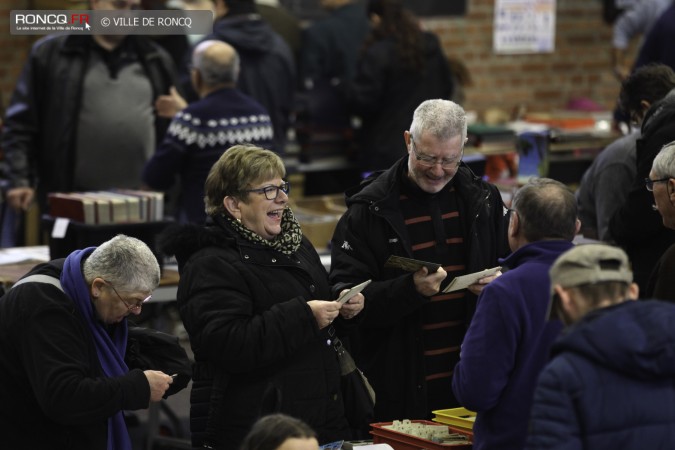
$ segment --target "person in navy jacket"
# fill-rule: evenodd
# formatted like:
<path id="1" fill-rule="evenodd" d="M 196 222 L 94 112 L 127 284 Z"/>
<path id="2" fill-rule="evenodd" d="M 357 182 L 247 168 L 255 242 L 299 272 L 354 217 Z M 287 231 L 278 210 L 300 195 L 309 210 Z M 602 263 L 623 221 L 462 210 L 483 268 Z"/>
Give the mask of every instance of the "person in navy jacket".
<path id="1" fill-rule="evenodd" d="M 549 348 L 562 329 L 561 321 L 547 322 L 545 318 L 550 290 L 548 270 L 558 256 L 573 246 L 572 241 L 580 226 L 574 194 L 560 182 L 545 178 L 535 178 L 521 188 L 514 196 L 508 232 L 509 244 L 513 253 L 500 262 L 508 270 L 485 287 L 478 300 L 477 309 L 461 347 L 459 363 L 455 366 L 452 387 L 457 400 L 467 409 L 478 412 L 474 428 L 474 450 L 498 449 L 503 450 L 520 450 L 525 443 L 530 407 L 538 375 L 548 360 Z"/>
<path id="2" fill-rule="evenodd" d="M 638 286 L 634 283 L 627 256 L 623 250 L 608 245 L 590 244 L 576 247 L 562 255 L 550 270 L 553 299 L 552 311 L 570 326 L 552 348 L 553 359 L 542 372 L 535 392 L 526 450 L 582 449 L 671 449 L 675 442 L 675 337 L 675 305 L 661 301 L 628 301 L 638 299 Z"/>

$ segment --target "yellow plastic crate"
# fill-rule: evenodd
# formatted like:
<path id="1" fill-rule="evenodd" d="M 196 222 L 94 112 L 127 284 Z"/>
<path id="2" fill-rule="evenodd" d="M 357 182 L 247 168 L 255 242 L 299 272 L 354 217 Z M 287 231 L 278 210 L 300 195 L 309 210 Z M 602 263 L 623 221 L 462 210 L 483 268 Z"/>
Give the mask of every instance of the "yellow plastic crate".
<path id="1" fill-rule="evenodd" d="M 462 408 L 453 408 L 451 409 L 437 410 L 431 412 L 436 416 L 431 420 L 444 424 L 466 429 L 472 430 L 476 416 L 475 412 Z"/>

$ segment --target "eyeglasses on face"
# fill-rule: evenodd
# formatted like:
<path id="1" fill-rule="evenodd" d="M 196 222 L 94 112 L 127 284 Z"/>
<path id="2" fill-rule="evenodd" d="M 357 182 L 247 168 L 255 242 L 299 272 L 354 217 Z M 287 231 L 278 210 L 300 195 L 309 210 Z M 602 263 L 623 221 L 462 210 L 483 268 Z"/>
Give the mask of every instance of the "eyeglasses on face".
<path id="1" fill-rule="evenodd" d="M 654 187 L 654 183 L 663 182 L 670 180 L 671 177 L 664 177 L 666 178 L 657 179 L 653 180 L 649 178 L 645 178 L 644 183 L 645 181 L 645 186 L 648 191 L 653 192 Z"/>
<path id="2" fill-rule="evenodd" d="M 461 160 L 463 156 L 463 147 L 459 158 L 443 158 L 439 159 L 428 155 L 422 154 L 417 151 L 415 142 L 413 136 L 410 136 L 412 147 L 412 149 L 419 164 L 426 167 L 433 167 L 440 163 L 441 167 L 444 169 L 453 169 L 459 167 Z"/>
<path id="3" fill-rule="evenodd" d="M 290 182 L 286 181 L 279 186 L 268 186 L 261 188 L 246 190 L 243 192 L 264 193 L 266 200 L 276 200 L 279 195 L 279 191 L 283 191 L 284 193 L 288 195 L 290 191 Z"/>
<path id="4" fill-rule="evenodd" d="M 130 311 L 134 312 L 138 311 L 142 308 L 143 304 L 150 300 L 153 297 L 150 295 L 141 301 L 140 301 L 135 304 L 130 304 L 125 301 L 116 290 L 112 283 L 105 280 L 103 280 L 106 285 L 110 286 L 117 296 L 121 301 L 128 309 Z"/>

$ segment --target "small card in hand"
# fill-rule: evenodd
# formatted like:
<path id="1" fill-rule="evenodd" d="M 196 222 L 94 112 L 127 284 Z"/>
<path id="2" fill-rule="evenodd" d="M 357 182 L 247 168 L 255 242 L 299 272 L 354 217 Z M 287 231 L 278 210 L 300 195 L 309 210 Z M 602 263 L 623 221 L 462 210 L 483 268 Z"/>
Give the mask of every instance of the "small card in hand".
<path id="1" fill-rule="evenodd" d="M 417 271 L 423 267 L 427 267 L 428 273 L 435 273 L 441 266 L 441 264 L 418 260 L 394 255 L 391 255 L 387 260 L 384 265 L 384 267 L 389 268 L 398 268 L 406 271 L 413 272 Z"/>
<path id="2" fill-rule="evenodd" d="M 457 277 L 454 278 L 450 283 L 442 292 L 447 293 L 467 288 L 471 285 L 478 282 L 482 278 L 494 275 L 501 270 L 501 266 L 497 266 L 492 268 L 477 272 Z"/>

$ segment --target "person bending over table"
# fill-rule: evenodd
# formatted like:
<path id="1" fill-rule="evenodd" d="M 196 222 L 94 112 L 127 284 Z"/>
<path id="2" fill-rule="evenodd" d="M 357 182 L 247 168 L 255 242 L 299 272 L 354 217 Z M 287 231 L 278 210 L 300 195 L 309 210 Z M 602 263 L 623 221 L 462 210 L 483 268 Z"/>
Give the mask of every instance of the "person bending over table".
<path id="1" fill-rule="evenodd" d="M 159 284 L 160 268 L 151 250 L 139 239 L 119 235 L 99 246 L 74 251 L 68 257 L 37 265 L 6 294 L 0 300 L 0 431 L 4 448 L 16 450 L 50 449 L 55 450 L 131 450 L 132 446 L 122 410 L 146 409 L 151 402 L 160 401 L 172 382 L 172 377 L 160 371 L 134 369 L 130 370 L 124 360 L 128 336 L 127 319 L 130 314 L 139 314 L 144 303 Z"/>

